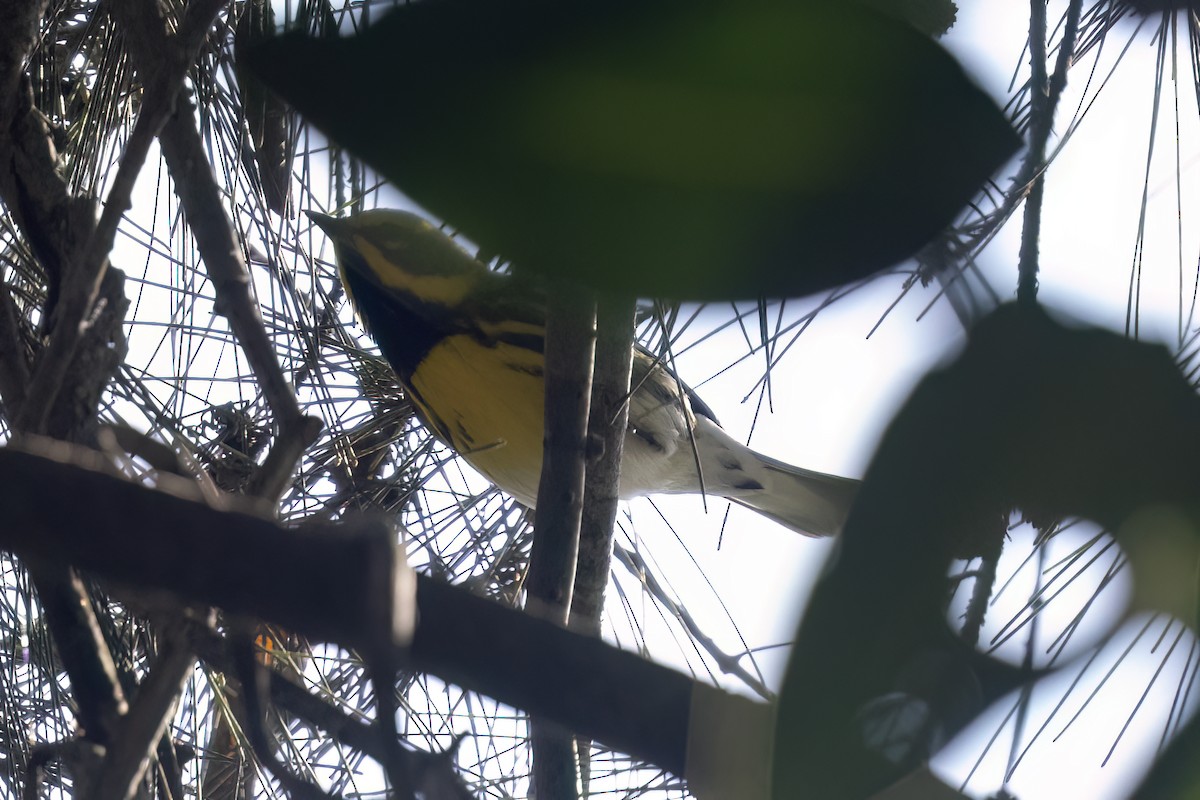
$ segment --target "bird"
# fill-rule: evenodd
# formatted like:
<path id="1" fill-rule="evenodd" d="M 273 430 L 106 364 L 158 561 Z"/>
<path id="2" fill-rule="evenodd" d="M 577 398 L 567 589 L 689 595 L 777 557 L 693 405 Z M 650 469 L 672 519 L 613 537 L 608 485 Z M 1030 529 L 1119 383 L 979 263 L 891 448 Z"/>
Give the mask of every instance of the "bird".
<path id="1" fill-rule="evenodd" d="M 306 212 L 332 243 L 340 279 L 365 331 L 374 339 L 425 425 L 487 479 L 526 507 L 534 508 L 541 471 L 544 430 L 544 356 L 545 294 L 533 280 L 494 271 L 421 215 L 397 209 L 373 209 L 342 217 Z M 699 493 L 724 497 L 805 536 L 833 536 L 840 531 L 856 493 L 858 481 L 793 466 L 750 449 L 723 430 L 711 408 L 645 348 L 635 347 L 619 489 L 622 500 L 649 494 Z"/>

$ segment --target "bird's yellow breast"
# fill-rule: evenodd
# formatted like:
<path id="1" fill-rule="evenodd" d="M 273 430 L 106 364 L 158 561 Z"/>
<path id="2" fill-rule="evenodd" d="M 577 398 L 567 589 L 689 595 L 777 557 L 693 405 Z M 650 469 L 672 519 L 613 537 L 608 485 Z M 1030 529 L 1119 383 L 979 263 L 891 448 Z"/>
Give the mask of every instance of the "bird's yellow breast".
<path id="1" fill-rule="evenodd" d="M 542 461 L 544 403 L 543 354 L 502 342 L 490 346 L 468 335 L 453 335 L 436 344 L 421 361 L 411 378 L 413 400 L 427 419 L 469 463 L 507 493 L 531 507 L 536 499 Z"/>

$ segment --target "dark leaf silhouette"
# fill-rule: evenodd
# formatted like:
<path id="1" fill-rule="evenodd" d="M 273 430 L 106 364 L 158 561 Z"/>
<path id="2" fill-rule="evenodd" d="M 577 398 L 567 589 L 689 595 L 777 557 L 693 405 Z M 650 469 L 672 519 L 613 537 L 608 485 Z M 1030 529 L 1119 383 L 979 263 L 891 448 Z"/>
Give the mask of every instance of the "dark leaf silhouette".
<path id="1" fill-rule="evenodd" d="M 952 560 L 998 510 L 1015 506 L 1042 514 L 1086 517 L 1102 524 L 1131 546 L 1141 531 L 1122 524 L 1147 508 L 1168 506 L 1190 523 L 1190 537 L 1197 536 L 1196 487 L 1200 485 L 1200 399 L 1186 383 L 1164 347 L 1136 343 L 1107 331 L 1070 329 L 1052 320 L 1040 309 L 1006 306 L 974 329 L 967 349 L 953 365 L 926 377 L 891 425 L 865 478 L 832 569 L 819 585 L 800 628 L 781 699 L 775 758 L 774 796 L 868 796 L 899 777 L 927 755 L 918 742 L 886 747 L 877 734 L 887 720 L 919 720 L 928 748 L 951 735 L 978 711 L 977 703 L 1012 689 L 1022 676 L 976 654 L 953 638 L 944 616 L 947 571 Z"/>
<path id="2" fill-rule="evenodd" d="M 536 270 L 569 274 L 600 286 L 642 295 L 701 298 L 807 294 L 878 271 L 909 256 L 947 224 L 1016 146 L 1016 137 L 999 111 L 942 49 L 907 24 L 854 4 L 729 2 L 564 4 L 538 0 L 504 3 L 454 0 L 405 6 L 357 37 L 327 41 L 291 34 L 248 53 L 249 64 L 307 118 L 436 213 L 492 251 Z M 346 80 L 347 75 L 378 75 L 376 81 Z"/>

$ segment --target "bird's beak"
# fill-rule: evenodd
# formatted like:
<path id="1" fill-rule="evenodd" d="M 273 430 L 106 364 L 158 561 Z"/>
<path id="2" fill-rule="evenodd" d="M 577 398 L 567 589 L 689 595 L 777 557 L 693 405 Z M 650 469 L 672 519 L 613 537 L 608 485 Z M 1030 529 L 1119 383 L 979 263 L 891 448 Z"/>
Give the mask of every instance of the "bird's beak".
<path id="1" fill-rule="evenodd" d="M 341 220 L 336 218 L 322 213 L 309 210 L 303 212 L 320 228 L 331 238 L 336 237 L 340 231 L 341 224 Z"/>

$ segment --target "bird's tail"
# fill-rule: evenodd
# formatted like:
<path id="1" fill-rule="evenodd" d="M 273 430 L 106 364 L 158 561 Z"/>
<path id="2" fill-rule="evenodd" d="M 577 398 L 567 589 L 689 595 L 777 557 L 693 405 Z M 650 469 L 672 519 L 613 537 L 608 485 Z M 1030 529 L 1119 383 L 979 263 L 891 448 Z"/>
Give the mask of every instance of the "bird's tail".
<path id="1" fill-rule="evenodd" d="M 760 454 L 742 445 L 709 420 L 697 416 L 696 441 L 707 492 L 720 495 L 749 508 L 799 533 L 810 536 L 832 536 L 840 532 L 858 489 L 859 481 L 833 475 L 802 469 Z"/>

